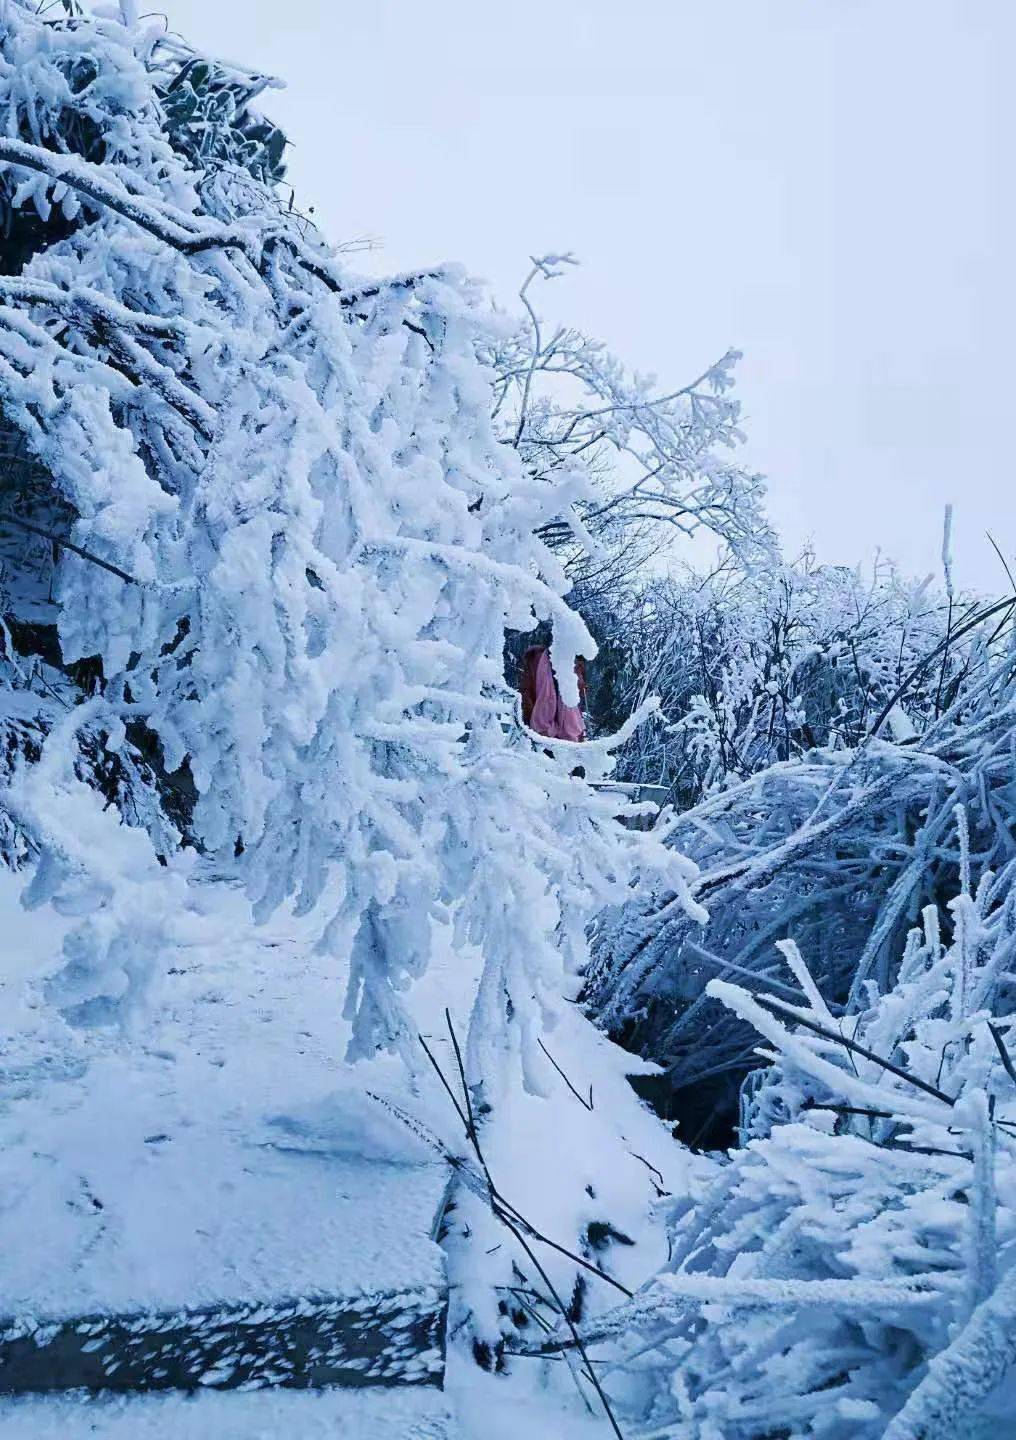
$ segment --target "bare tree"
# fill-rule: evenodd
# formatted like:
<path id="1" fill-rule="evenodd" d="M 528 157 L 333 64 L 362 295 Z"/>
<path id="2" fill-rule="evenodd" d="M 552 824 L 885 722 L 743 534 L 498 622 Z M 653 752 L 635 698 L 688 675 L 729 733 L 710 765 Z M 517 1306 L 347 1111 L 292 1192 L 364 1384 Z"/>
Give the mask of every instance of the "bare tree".
<path id="1" fill-rule="evenodd" d="M 739 404 L 731 394 L 738 352 L 731 350 L 687 385 L 660 393 L 652 377 L 633 374 L 600 342 L 571 327 L 547 325 L 537 309 L 533 291 L 537 282 L 555 279 L 578 262 L 570 253 L 535 257 L 519 292 L 525 316 L 506 338 L 494 343 L 485 358 L 495 371 L 495 414 L 503 440 L 515 448 L 533 481 L 560 489 L 561 511 L 540 536 L 560 554 L 577 586 L 594 596 L 618 590 L 661 547 L 704 531 L 716 537 L 723 550 L 745 559 L 775 550 L 774 536 L 763 510 L 764 480 L 722 454 L 740 445 Z M 575 500 L 593 478 L 594 500 Z"/>

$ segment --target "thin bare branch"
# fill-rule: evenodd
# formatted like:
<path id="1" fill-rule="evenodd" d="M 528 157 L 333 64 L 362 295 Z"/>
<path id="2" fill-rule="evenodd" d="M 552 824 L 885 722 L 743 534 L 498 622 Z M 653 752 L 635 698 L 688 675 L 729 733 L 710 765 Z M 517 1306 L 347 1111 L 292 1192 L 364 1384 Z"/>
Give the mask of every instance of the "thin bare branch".
<path id="1" fill-rule="evenodd" d="M 6 524 L 40 536 L 72 552 L 87 561 L 114 575 L 125 582 L 132 584 L 140 584 L 134 577 L 111 562 L 107 561 L 82 547 L 63 535 L 6 512 L 0 512 L 0 526 Z"/>

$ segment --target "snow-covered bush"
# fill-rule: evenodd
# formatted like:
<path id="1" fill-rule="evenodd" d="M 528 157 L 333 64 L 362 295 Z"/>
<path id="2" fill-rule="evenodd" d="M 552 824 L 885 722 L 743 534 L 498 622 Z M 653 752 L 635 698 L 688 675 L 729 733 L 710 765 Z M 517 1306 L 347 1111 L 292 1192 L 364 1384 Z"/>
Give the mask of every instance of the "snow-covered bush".
<path id="1" fill-rule="evenodd" d="M 694 1141 L 698 1130 L 718 1144 L 736 1114 L 737 1087 L 752 1064 L 752 1031 L 705 992 L 710 977 L 779 979 L 771 944 L 789 935 L 807 955 L 819 987 L 831 1005 L 856 999 L 869 976 L 888 988 L 907 931 L 927 903 L 943 903 L 960 882 L 961 856 L 953 834 L 953 810 L 959 802 L 968 808 L 971 847 L 982 864 L 1000 871 L 1015 852 L 1010 816 L 1013 655 L 997 626 L 1012 615 L 1014 603 L 981 607 L 953 631 L 949 643 L 963 659 L 958 674 L 943 687 L 935 717 L 944 642 L 924 654 L 892 690 L 883 678 L 863 736 L 851 749 L 827 744 L 727 784 L 670 820 L 670 840 L 701 867 L 695 893 L 711 914 L 705 932 L 664 892 L 637 898 L 600 920 L 586 995 L 602 1023 L 641 1053 L 668 1067 L 668 1088 L 689 1100 L 685 1138 Z M 913 718 L 912 734 L 896 718 L 896 739 L 889 738 L 890 722 L 905 709 Z"/>
<path id="2" fill-rule="evenodd" d="M 606 628 L 625 655 L 614 683 L 621 709 L 636 705 L 643 694 L 657 694 L 662 704 L 656 721 L 632 736 L 619 763 L 626 779 L 663 785 L 673 800 L 686 809 L 719 788 L 817 748 L 850 749 L 861 742 L 888 699 L 970 612 L 969 606 L 938 593 L 928 580 L 908 581 L 890 565 L 880 562 L 871 574 L 841 566 L 822 566 L 808 552 L 792 563 L 769 557 L 749 565 L 730 565 L 707 577 L 693 572 L 649 581 Z M 888 730 L 897 740 L 921 731 L 950 703 L 968 676 L 973 636 L 961 636 L 944 649 L 894 708 Z"/>
<path id="3" fill-rule="evenodd" d="M 590 1337 L 622 1336 L 615 1358 L 639 1435 L 704 1440 L 758 1440 L 764 1436 L 912 1440 L 962 1436 L 973 1418 L 1011 1414 L 1016 1343 L 1016 1073 L 1006 1019 L 1013 1010 L 1012 956 L 1016 945 L 1016 862 L 1010 860 L 996 876 L 986 870 L 972 893 L 968 867 L 964 887 L 948 906 L 951 935 L 944 941 L 938 908 L 929 905 L 906 941 L 895 984 L 883 995 L 869 981 L 857 1014 L 839 1018 L 829 1012 L 793 943 L 783 943 L 784 979 L 800 992 L 792 1004 L 764 986 L 754 993 L 726 981 L 712 980 L 710 993 L 761 1035 L 770 1065 L 746 1115 L 746 1137 L 699 1204 L 673 1206 L 669 1219 L 673 1248 L 668 1265 L 633 1301 L 592 1327 Z M 953 818 L 965 834 L 963 808 Z"/>

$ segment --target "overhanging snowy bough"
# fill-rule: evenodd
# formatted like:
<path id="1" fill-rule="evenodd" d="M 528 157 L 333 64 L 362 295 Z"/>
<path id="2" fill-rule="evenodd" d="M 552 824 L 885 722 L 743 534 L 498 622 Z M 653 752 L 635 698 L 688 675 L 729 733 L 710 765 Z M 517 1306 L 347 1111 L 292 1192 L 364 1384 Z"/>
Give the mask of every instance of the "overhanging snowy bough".
<path id="1" fill-rule="evenodd" d="M 626 798 L 594 791 L 520 733 L 503 667 L 504 631 L 553 622 L 552 657 L 564 691 L 595 644 L 564 599 L 569 580 L 538 532 L 561 513 L 553 481 L 531 478 L 492 424 L 491 332 L 504 323 L 455 269 L 435 268 L 380 280 L 354 275 L 279 191 L 276 133 L 252 106 L 267 78 L 204 65 L 164 38 L 161 21 L 42 15 L 16 2 L 0 23 L 0 163 L 5 211 L 19 235 L 0 276 L 0 413 L 31 465 L 32 483 L 10 499 L 21 526 L 11 554 L 12 614 L 25 604 L 24 559 L 32 549 L 34 604 L 50 645 L 43 678 L 57 693 L 43 716 L 43 762 L 19 768 L 5 804 L 39 862 L 28 899 L 37 904 L 73 886 L 90 897 L 64 972 L 49 992 L 74 1023 L 109 1022 L 133 1012 L 186 894 L 179 865 L 180 842 L 240 871 L 260 918 L 285 900 L 322 916 L 323 940 L 347 967 L 353 1056 L 398 1048 L 415 1069 L 421 1061 L 401 993 L 427 964 L 432 919 L 454 920 L 457 944 L 482 936 L 485 967 L 470 1031 L 470 1065 L 493 1090 L 516 1060 L 534 1090 L 555 1080 L 536 1037 L 586 959 L 586 921 L 604 899 L 620 901 L 638 865 L 680 891 L 694 868 L 615 819 Z M 104 862 L 125 845 L 99 795 L 78 785 L 83 737 L 131 777 L 113 796 L 135 828 L 129 866 Z M 590 779 L 605 777 L 613 764 L 608 743 L 587 750 Z"/>

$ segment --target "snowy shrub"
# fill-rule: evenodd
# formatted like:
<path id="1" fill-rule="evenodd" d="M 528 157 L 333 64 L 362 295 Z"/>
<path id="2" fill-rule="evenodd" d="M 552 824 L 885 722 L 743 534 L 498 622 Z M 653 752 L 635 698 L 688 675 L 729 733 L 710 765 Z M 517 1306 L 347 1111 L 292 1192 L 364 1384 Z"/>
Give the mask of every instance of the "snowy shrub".
<path id="1" fill-rule="evenodd" d="M 954 604 L 925 581 L 907 581 L 891 566 L 880 562 L 870 576 L 844 566 L 822 566 L 808 552 L 792 563 L 772 559 L 725 567 L 707 578 L 693 572 L 648 582 L 607 628 L 625 654 L 617 684 L 621 708 L 633 706 L 646 693 L 658 694 L 662 705 L 656 723 L 639 729 L 629 742 L 619 764 L 627 779 L 659 784 L 685 809 L 721 787 L 818 748 L 854 748 L 903 682 L 971 612 L 972 604 Z M 974 636 L 959 636 L 923 674 L 923 682 L 906 690 L 886 727 L 896 740 L 918 733 L 948 705 L 968 676 Z"/>
<path id="2" fill-rule="evenodd" d="M 710 924 L 704 932 L 665 891 L 642 896 L 600 919 L 586 996 L 604 1026 L 668 1069 L 668 1088 L 691 1101 L 685 1138 L 694 1141 L 699 1129 L 717 1144 L 736 1112 L 737 1087 L 753 1063 L 751 1028 L 708 996 L 706 982 L 715 975 L 780 982 L 772 942 L 790 936 L 807 955 L 820 990 L 831 1005 L 855 1001 L 869 977 L 888 989 L 908 929 L 929 902 L 942 906 L 961 881 L 961 857 L 952 819 L 956 804 L 966 805 L 972 851 L 981 863 L 1000 872 L 1016 852 L 1011 825 L 1013 655 L 997 625 L 1012 616 L 1013 602 L 979 607 L 952 643 L 963 659 L 959 675 L 945 687 L 935 716 L 943 649 L 934 646 L 901 680 L 902 699 L 883 683 L 865 735 L 851 748 L 825 746 L 783 760 L 720 788 L 668 822 L 671 841 L 701 867 L 694 894 L 709 908 Z M 921 731 L 892 740 L 886 722 L 914 694 L 909 713 L 920 719 Z"/>
<path id="3" fill-rule="evenodd" d="M 1003 1020 L 1012 1010 L 1011 962 L 1016 942 L 1016 861 L 996 875 L 986 870 L 974 892 L 965 887 L 949 904 L 951 938 L 945 943 L 934 905 L 908 935 L 894 985 L 884 995 L 868 984 L 860 1011 L 838 1020 L 827 1008 L 794 945 L 783 943 L 784 977 L 801 992 L 791 1004 L 772 991 L 712 980 L 709 992 L 762 1036 L 770 1067 L 748 1113 L 748 1142 L 732 1155 L 701 1202 L 671 1209 L 672 1255 L 658 1277 L 631 1302 L 593 1326 L 589 1337 L 622 1336 L 615 1358 L 640 1436 L 728 1440 L 818 1436 L 856 1440 L 926 1440 L 963 1435 L 973 1418 L 1011 1413 L 1016 1290 L 1016 1074 Z"/>

